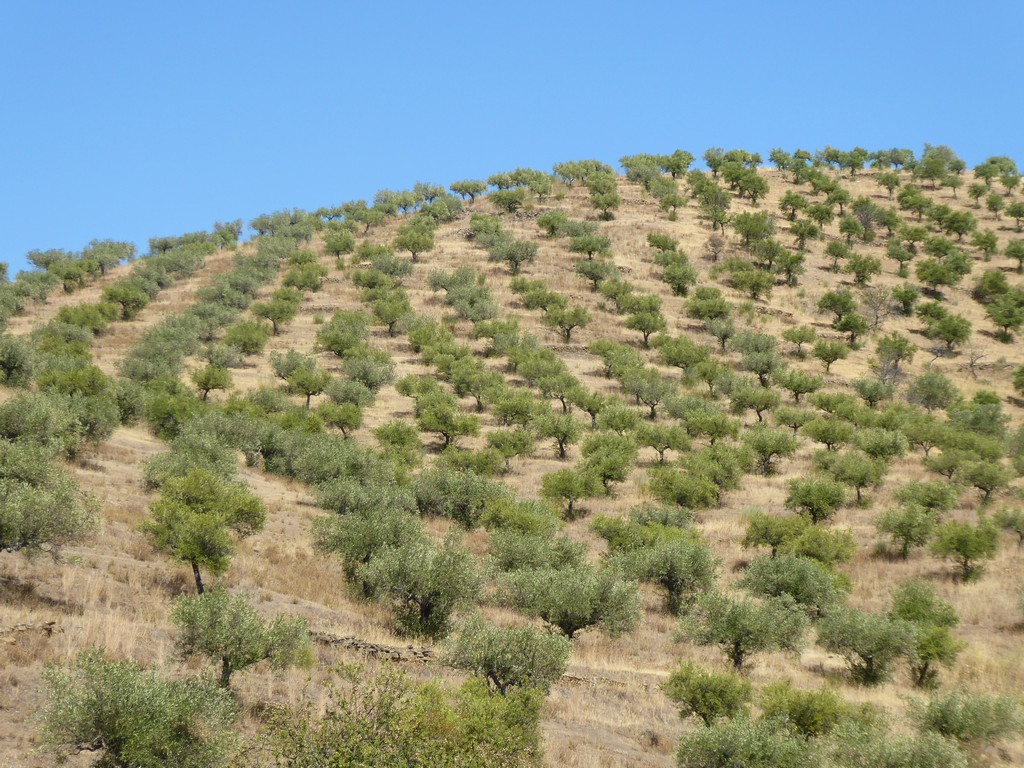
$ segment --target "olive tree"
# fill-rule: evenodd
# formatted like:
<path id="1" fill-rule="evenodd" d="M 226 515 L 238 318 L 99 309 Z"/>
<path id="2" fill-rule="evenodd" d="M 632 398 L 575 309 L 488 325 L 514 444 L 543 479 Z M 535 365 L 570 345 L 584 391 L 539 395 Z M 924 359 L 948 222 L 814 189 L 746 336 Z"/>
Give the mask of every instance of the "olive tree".
<path id="1" fill-rule="evenodd" d="M 937 677 L 937 665 L 951 666 L 964 645 L 953 637 L 950 630 L 959 623 L 959 618 L 953 606 L 939 597 L 934 587 L 922 580 L 910 580 L 901 585 L 893 595 L 889 614 L 892 618 L 910 622 L 914 631 L 914 646 L 908 657 L 914 684 L 919 687 L 934 685 Z"/>
<path id="2" fill-rule="evenodd" d="M 84 496 L 70 475 L 61 465 L 51 462 L 52 453 L 44 447 L 4 440 L 0 444 L 0 550 L 32 554 L 47 550 L 56 555 L 63 546 L 79 543 L 98 528 L 98 505 L 91 496 Z"/>
<path id="3" fill-rule="evenodd" d="M 512 572 L 505 577 L 503 588 L 504 600 L 513 607 L 530 615 L 536 616 L 571 640 L 582 630 L 596 626 L 612 638 L 633 632 L 641 619 L 641 606 L 636 582 L 624 580 L 619 572 L 609 567 L 596 569 L 586 564 L 563 568 L 545 568 Z"/>
<path id="4" fill-rule="evenodd" d="M 395 546 L 384 547 L 366 563 L 356 569 L 357 577 L 369 585 L 371 593 L 380 601 L 391 606 L 396 614 L 400 627 L 409 634 L 437 638 L 445 636 L 450 630 L 453 611 L 474 598 L 479 588 L 479 578 L 474 565 L 472 554 L 450 539 L 439 547 L 426 540 L 407 541 Z"/>
<path id="5" fill-rule="evenodd" d="M 261 530 L 265 520 L 266 510 L 261 500 L 240 483 L 229 481 L 206 469 L 193 469 L 186 475 L 168 480 L 164 485 L 160 496 L 151 506 L 152 519 L 142 524 L 142 530 L 149 535 L 156 549 L 191 565 L 198 594 L 204 594 L 200 567 L 207 567 L 216 575 L 226 572 L 235 548 L 232 534 L 242 538 Z"/>
<path id="6" fill-rule="evenodd" d="M 188 677 L 171 679 L 155 671 L 144 670 L 135 661 L 109 659 L 101 648 L 80 652 L 69 667 L 50 666 L 44 671 L 47 699 L 41 712 L 42 740 L 60 764 L 81 751 L 101 752 L 101 764 L 119 768 L 158 768 L 173 765 L 213 768 L 224 765 L 235 744 L 234 726 L 238 715 L 237 704 L 230 693 L 209 680 Z"/>
<path id="7" fill-rule="evenodd" d="M 268 623 L 244 595 L 231 596 L 219 586 L 202 596 L 180 596 L 175 602 L 172 619 L 178 630 L 175 645 L 178 654 L 184 659 L 198 654 L 220 663 L 219 684 L 227 689 L 233 672 L 246 669 L 261 661 L 268 660 L 272 667 L 279 669 L 295 665 L 307 665 L 313 662 L 313 649 L 306 620 L 299 618 L 276 617 Z"/>
<path id="8" fill-rule="evenodd" d="M 750 681 L 736 674 L 718 673 L 702 669 L 691 662 L 684 662 L 661 684 L 661 690 L 678 706 L 682 719 L 694 714 L 701 719 L 705 726 L 712 726 L 719 718 L 733 718 L 745 712 L 751 697 L 752 687 Z"/>
<path id="9" fill-rule="evenodd" d="M 700 645 L 718 645 L 738 672 L 742 670 L 749 657 L 757 652 L 777 649 L 794 651 L 799 650 L 808 621 L 806 615 L 794 605 L 793 601 L 780 598 L 770 598 L 760 601 L 745 598 L 733 599 L 718 593 L 708 593 L 698 598 L 694 606 L 683 618 L 681 626 L 683 635 Z"/>
<path id="10" fill-rule="evenodd" d="M 888 678 L 893 662 L 912 651 L 915 638 L 913 628 L 907 621 L 880 614 L 872 614 L 851 608 L 843 608 L 822 619 L 818 626 L 818 642 L 826 650 L 844 657 L 855 681 L 866 685 L 877 684 Z"/>
<path id="11" fill-rule="evenodd" d="M 444 662 L 452 667 L 469 671 L 483 676 L 492 689 L 503 695 L 515 687 L 532 687 L 547 692 L 565 671 L 572 644 L 567 637 L 540 631 L 530 626 L 502 627 L 492 625 L 477 614 L 464 622 L 442 656 Z"/>
<path id="12" fill-rule="evenodd" d="M 947 522 L 938 526 L 930 549 L 934 555 L 944 558 L 953 558 L 957 564 L 959 577 L 964 581 L 970 581 L 980 575 L 982 567 L 979 561 L 995 558 L 999 540 L 999 528 L 990 520 L 983 520 L 977 525 L 960 522 Z"/>

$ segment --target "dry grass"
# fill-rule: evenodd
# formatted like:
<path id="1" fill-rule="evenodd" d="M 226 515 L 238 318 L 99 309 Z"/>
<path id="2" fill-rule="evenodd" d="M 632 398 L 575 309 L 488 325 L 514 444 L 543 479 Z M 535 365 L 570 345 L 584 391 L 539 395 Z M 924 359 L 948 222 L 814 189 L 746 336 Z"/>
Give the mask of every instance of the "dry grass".
<path id="1" fill-rule="evenodd" d="M 0 648 L 0 766 L 43 766 L 47 760 L 35 755 L 32 716 L 40 701 L 43 663 L 70 659 L 78 650 L 97 644 L 154 665 L 173 662 L 168 612 L 170 598 L 191 588 L 190 573 L 153 552 L 137 529 L 151 499 L 141 486 L 141 468 L 163 446 L 143 429 L 123 429 L 73 470 L 81 485 L 102 501 L 106 526 L 93 542 L 67 552 L 64 563 L 0 553 L 0 627 L 56 621 L 64 631 L 47 637 L 28 634 Z M 542 725 L 548 764 L 562 766 L 668 766 L 684 725 L 657 686 L 683 657 L 721 666 L 720 654 L 674 640 L 675 622 L 661 612 L 656 594 L 646 592 L 644 625 L 634 636 L 613 640 L 585 632 L 575 644 L 568 678 L 553 688 Z M 853 579 L 852 605 L 882 611 L 894 587 L 909 577 L 924 577 L 955 605 L 963 620 L 956 634 L 969 644 L 955 670 L 943 674 L 943 685 L 965 683 L 982 692 L 1017 693 L 1024 688 L 1024 626 L 1015 590 L 1024 572 L 1024 554 L 1007 539 L 979 582 L 961 586 L 951 581 L 951 565 L 917 552 L 906 562 L 875 555 L 874 518 L 890 503 L 896 486 L 924 475 L 918 454 L 896 464 L 867 506 L 844 509 L 832 524 L 853 530 L 860 546 L 846 570 Z M 241 544 L 226 583 L 251 593 L 267 611 L 302 614 L 318 630 L 402 646 L 387 611 L 349 598 L 338 562 L 313 551 L 309 524 L 319 514 L 303 486 L 244 468 L 241 475 L 268 504 L 267 529 Z M 466 220 L 440 227 L 434 248 L 406 284 L 416 312 L 440 318 L 447 312 L 425 283 L 430 269 L 471 266 L 484 273 L 503 314 L 518 315 L 524 328 L 557 350 L 571 371 L 590 389 L 616 392 L 586 345 L 603 337 L 638 345 L 639 340 L 574 273 L 566 242 L 545 239 L 531 217 L 539 210 L 558 206 L 577 218 L 594 218 L 584 190 L 573 188 L 557 199 L 505 222 L 513 235 L 540 241 L 539 257 L 523 273 L 543 280 L 590 310 L 594 320 L 566 345 L 511 293 L 509 275 L 462 235 Z M 661 296 L 670 331 L 710 343 L 657 276 L 645 235 L 653 230 L 678 238 L 708 284 L 711 265 L 700 257 L 708 231 L 692 204 L 672 223 L 637 186 L 620 181 L 625 204 L 613 220 L 599 226 L 613 241 L 614 262 L 638 289 Z M 754 507 L 780 512 L 788 479 L 808 471 L 813 447 L 806 445 L 771 478 L 751 476 L 717 508 L 699 514 L 700 527 L 721 561 L 720 574 L 727 583 L 754 554 L 741 548 L 743 512 Z M 976 351 L 984 356 L 976 380 L 965 367 L 965 354 L 935 359 L 920 351 L 909 368 L 912 375 L 929 368 L 953 375 L 968 396 L 984 386 L 1006 398 L 1015 424 L 1021 423 L 1021 401 L 1011 398 L 1010 366 L 1020 362 L 1019 346 L 998 343 L 980 305 L 969 298 L 970 277 L 961 287 L 945 290 L 946 300 L 974 323 Z M 866 689 L 848 685 L 839 660 L 812 646 L 799 655 L 767 654 L 756 657 L 750 675 L 756 686 L 781 677 L 806 687 L 837 683 L 845 696 L 899 713 L 913 692 L 903 672 L 881 687 Z M 298 317 L 270 341 L 267 351 L 233 376 L 236 391 L 276 383 L 268 362 L 270 351 L 314 351 L 317 315 L 359 305 L 359 290 L 322 255 L 333 270 L 322 291 L 307 298 Z M 814 306 L 822 293 L 849 279 L 824 270 L 823 243 L 813 244 L 799 288 L 777 287 L 768 301 L 756 302 L 753 328 L 777 336 L 788 326 L 810 322 L 826 337 L 833 334 Z M 230 266 L 230 253 L 212 256 L 203 271 L 166 292 L 131 323 L 115 323 L 94 347 L 97 364 L 110 373 L 144 329 L 190 302 L 199 286 Z M 238 676 L 242 700 L 296 701 L 307 684 L 307 672 L 275 673 L 261 669 Z M 535 496 L 542 474 L 564 466 L 548 443 L 539 442 L 535 456 L 516 460 L 505 481 L 521 495 Z M 393 418 L 411 418 L 411 401 L 385 386 L 353 439 L 374 445 L 371 429 Z M 15 321 L 11 330 L 22 334 L 66 305 L 95 300 L 103 286 L 124 272 L 123 267 L 98 284 L 70 296 L 60 295 Z M 591 514 L 622 514 L 645 498 L 643 465 L 612 496 L 587 503 Z M 371 343 L 393 355 L 399 373 L 431 374 L 400 336 L 391 338 L 377 328 Z M 869 370 L 871 345 L 832 367 L 827 386 L 838 389 Z M 336 648 L 322 648 L 310 686 L 334 663 L 367 660 Z M 605 546 L 583 519 L 566 525 L 567 535 L 587 543 L 595 559 Z M 888 204 L 869 171 L 844 183 L 854 196 L 867 195 Z M 857 249 L 883 257 L 884 272 L 874 283 L 888 287 L 902 283 L 879 243 Z M 916 320 L 887 317 L 882 331 L 898 330 L 926 348 Z M 765 170 L 773 184 L 762 209 L 777 212 L 777 200 L 792 186 Z M 983 211 L 971 211 L 1005 243 L 1016 234 Z M 1024 745 L 1013 743 L 992 765 L 1024 765 Z M 410 667 L 413 676 L 459 680 L 458 675 L 432 665 Z M 977 511 L 976 493 L 966 492 L 956 517 L 971 520 Z M 925 190 L 954 208 L 970 208 L 970 202 Z M 395 230 L 393 225 L 372 232 L 373 241 L 388 242 Z M 466 539 L 475 553 L 485 552 L 485 533 Z M 789 359 L 794 366 L 818 372 L 817 361 Z M 975 268 L 1012 268 L 999 257 Z M 447 524 L 429 522 L 431 533 L 443 537 Z M 321 365 L 336 371 L 337 360 L 321 354 Z M 459 338 L 469 344 L 467 324 L 459 323 Z M 484 433 L 497 425 L 484 413 Z M 780 220 L 780 240 L 790 240 Z M 735 302 L 745 298 L 723 287 Z M 653 351 L 643 354 L 657 366 Z"/>

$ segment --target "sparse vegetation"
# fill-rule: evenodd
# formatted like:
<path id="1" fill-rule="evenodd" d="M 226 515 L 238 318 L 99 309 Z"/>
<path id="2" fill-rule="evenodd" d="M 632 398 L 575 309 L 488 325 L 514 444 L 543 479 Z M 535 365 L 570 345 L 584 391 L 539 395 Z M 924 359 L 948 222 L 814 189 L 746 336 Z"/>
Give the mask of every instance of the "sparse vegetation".
<path id="1" fill-rule="evenodd" d="M 34 702 L 49 685 L 40 734 L 55 756 L 95 750 L 107 764 L 256 764 L 270 754 L 295 766 L 349 761 L 467 765 L 597 764 L 627 744 L 637 764 L 722 765 L 960 765 L 985 744 L 996 766 L 1024 761 L 1017 705 L 998 695 L 1019 689 L 1019 604 L 1004 594 L 1019 572 L 1023 363 L 1013 342 L 1023 326 L 1017 170 L 998 158 L 969 172 L 948 147 L 880 151 L 772 151 L 769 171 L 754 151 L 709 149 L 698 171 L 689 152 L 623 157 L 624 178 L 596 160 L 559 163 L 552 173 L 523 168 L 444 186 L 424 183 L 314 212 L 281 211 L 253 219 L 254 241 L 240 244 L 241 221 L 179 238 L 155 238 L 141 259 L 128 244 L 95 241 L 80 252 L 33 252 L 34 270 L 0 285 L 0 497 L 0 632 L 57 619 L 64 636 L 0 645 L 13 696 Z M 346 666 L 369 655 L 417 662 L 408 677 L 371 662 L 359 673 Z M 191 655 L 213 662 L 201 680 L 175 666 Z M 5 719 L 29 734 L 27 714 L 0 699 Z M 0 730 L 0 762 L 21 760 Z M 178 624 L 177 656 L 159 650 Z M 578 708 L 581 679 L 593 708 Z M 925 704 L 907 698 L 940 686 Z M 676 732 L 672 708 L 691 720 Z"/>

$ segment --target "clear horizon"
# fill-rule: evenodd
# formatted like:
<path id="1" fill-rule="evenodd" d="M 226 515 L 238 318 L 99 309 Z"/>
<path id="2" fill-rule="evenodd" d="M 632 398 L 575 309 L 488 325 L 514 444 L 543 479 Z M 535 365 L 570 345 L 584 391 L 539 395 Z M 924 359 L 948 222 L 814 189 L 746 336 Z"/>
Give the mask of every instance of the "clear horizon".
<path id="1" fill-rule="evenodd" d="M 595 157 L 616 166 L 621 155 L 686 149 L 698 157 L 711 145 L 769 153 L 770 148 L 909 147 L 919 153 L 924 143 L 949 145 L 972 167 L 994 153 L 1022 161 L 1020 92 L 1011 81 L 1024 8 L 1009 2 L 988 3 L 966 14 L 951 2 L 932 3 L 924 14 L 915 3 L 867 2 L 854 11 L 802 0 L 769 6 L 736 2 L 693 8 L 667 3 L 604 9 L 580 2 L 519 4 L 512 14 L 463 2 L 432 8 L 410 3 L 348 9 L 329 3 L 180 3 L 168 8 L 109 2 L 79 7 L 48 1 L 11 7 L 0 35 L 0 89 L 10 117 L 0 129 L 7 149 L 0 199 L 0 257 L 16 274 L 30 249 L 81 249 L 92 239 L 130 240 L 144 253 L 149 238 L 211 228 L 215 220 L 249 219 L 283 208 L 314 209 L 425 181 L 444 184 L 521 167 L 549 170 L 558 161 Z"/>

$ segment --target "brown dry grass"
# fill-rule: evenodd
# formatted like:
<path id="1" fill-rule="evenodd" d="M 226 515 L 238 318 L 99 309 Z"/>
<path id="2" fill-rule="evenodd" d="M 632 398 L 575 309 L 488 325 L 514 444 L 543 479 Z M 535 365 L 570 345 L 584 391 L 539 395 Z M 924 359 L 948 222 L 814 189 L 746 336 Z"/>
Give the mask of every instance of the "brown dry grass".
<path id="1" fill-rule="evenodd" d="M 47 760 L 31 752 L 35 744 L 33 717 L 42 697 L 40 673 L 46 661 L 65 661 L 95 643 L 150 664 L 173 662 L 168 617 L 170 597 L 190 589 L 190 573 L 153 553 L 137 529 L 151 499 L 140 483 L 144 460 L 164 448 L 144 429 L 123 429 L 73 470 L 84 488 L 102 500 L 106 527 L 95 540 L 67 552 L 64 563 L 0 553 L 0 628 L 55 620 L 64 631 L 47 638 L 30 634 L 0 648 L 0 765 L 42 766 Z M 660 612 L 657 596 L 648 592 L 644 624 L 635 636 L 614 640 L 585 632 L 575 645 L 567 679 L 555 686 L 546 706 L 543 729 L 548 764 L 570 766 L 670 766 L 675 743 L 685 728 L 657 685 L 684 657 L 721 667 L 718 652 L 674 641 L 675 622 Z M 943 674 L 944 686 L 963 682 L 983 692 L 1017 693 L 1024 688 L 1024 626 L 1015 591 L 1024 570 L 1024 554 L 1007 540 L 978 583 L 954 585 L 949 565 L 917 552 L 906 563 L 875 555 L 874 520 L 899 484 L 923 475 L 919 454 L 897 463 L 868 506 L 844 509 L 833 524 L 853 529 L 860 546 L 854 561 L 843 569 L 854 579 L 853 605 L 872 610 L 883 609 L 893 588 L 912 575 L 928 579 L 955 605 L 963 620 L 956 634 L 969 644 L 955 670 Z M 302 485 L 243 468 L 242 476 L 268 503 L 267 529 L 241 544 L 226 583 L 250 592 L 268 612 L 286 611 L 306 616 L 317 630 L 402 645 L 386 612 L 348 597 L 338 562 L 313 552 L 309 523 L 318 513 Z M 505 223 L 516 236 L 540 241 L 539 257 L 523 273 L 545 281 L 589 309 L 595 320 L 566 345 L 540 322 L 540 312 L 526 312 L 509 288 L 510 276 L 463 236 L 466 220 L 440 227 L 436 245 L 406 284 L 416 312 L 442 318 L 446 310 L 425 285 L 429 269 L 471 266 L 484 273 L 502 312 L 520 317 L 523 327 L 554 348 L 589 389 L 616 391 L 585 346 L 602 337 L 637 344 L 638 340 L 574 272 L 565 242 L 544 239 L 531 217 L 536 211 L 557 206 L 580 218 L 594 218 L 584 190 L 574 189 Z M 648 231 L 662 231 L 679 239 L 708 284 L 710 265 L 700 257 L 708 231 L 692 203 L 671 223 L 637 186 L 620 181 L 624 207 L 600 229 L 612 239 L 615 264 L 640 290 L 662 296 L 670 332 L 709 341 L 682 312 L 683 302 L 659 282 L 646 241 Z M 812 447 L 807 445 L 772 478 L 748 477 L 743 488 L 727 495 L 722 507 L 700 514 L 700 526 L 722 563 L 721 574 L 728 583 L 754 554 L 741 548 L 743 512 L 752 507 L 781 510 L 787 479 L 809 470 Z M 1009 368 L 1020 361 L 1020 347 L 996 342 L 982 308 L 969 298 L 970 277 L 962 287 L 946 290 L 946 301 L 973 322 L 975 349 L 984 356 L 977 380 L 964 368 L 965 354 L 935 360 L 920 352 L 910 366 L 912 375 L 931 367 L 953 376 L 968 395 L 985 386 L 1006 398 L 1015 424 L 1021 423 L 1021 402 L 1012 398 Z M 756 658 L 750 674 L 756 685 L 784 677 L 801 686 L 840 685 L 845 696 L 899 713 L 912 691 L 903 673 L 879 688 L 861 689 L 846 683 L 839 660 L 810 645 L 801 655 L 767 654 Z M 307 298 L 299 317 L 272 339 L 266 352 L 234 375 L 235 390 L 275 384 L 267 356 L 277 350 L 314 351 L 317 315 L 359 305 L 359 290 L 323 256 L 333 270 L 322 291 Z M 826 337 L 832 333 L 814 307 L 820 295 L 848 277 L 826 272 L 822 243 L 813 244 L 799 288 L 777 287 L 768 301 L 755 302 L 754 328 L 775 335 L 793 324 L 811 323 Z M 211 257 L 204 271 L 168 291 L 131 323 L 115 323 L 94 347 L 98 366 L 110 372 L 143 330 L 191 301 L 196 289 L 231 264 L 229 252 Z M 298 699 L 307 673 L 257 671 L 238 676 L 243 701 Z M 535 456 L 516 460 L 506 482 L 522 495 L 535 496 L 542 474 L 563 466 L 549 444 L 540 442 Z M 391 386 L 383 389 L 354 438 L 372 445 L 371 429 L 389 419 L 411 417 L 411 403 Z M 589 502 L 590 513 L 622 514 L 645 497 L 643 466 L 611 496 Z M 103 283 L 69 296 L 58 296 L 13 323 L 18 334 L 54 315 L 60 306 L 97 299 Z M 399 373 L 431 374 L 400 336 L 392 338 L 377 329 L 371 342 L 394 357 Z M 870 345 L 834 366 L 827 385 L 837 389 L 869 370 Z M 887 202 L 868 171 L 844 183 L 852 193 Z M 884 272 L 874 283 L 889 286 L 902 283 L 879 242 L 857 250 L 883 256 Z M 566 525 L 569 536 L 588 543 L 596 555 L 604 547 L 583 519 Z M 360 659 L 357 653 L 322 648 L 314 681 L 333 663 Z M 890 316 L 882 331 L 898 330 L 926 347 L 915 320 Z M 1002 246 L 1015 235 L 1007 224 L 974 209 L 984 227 L 996 230 Z M 773 184 L 762 210 L 777 211 L 777 200 L 792 186 L 765 170 Z M 1024 745 L 1013 743 L 992 764 L 1024 765 Z M 410 669 L 415 676 L 459 680 L 455 673 L 430 665 Z M 975 494 L 966 492 L 957 515 L 970 520 L 978 509 Z M 970 208 L 968 201 L 925 190 L 953 207 Z M 389 241 L 394 224 L 371 233 L 373 241 Z M 1010 262 L 999 257 L 982 266 L 1010 270 Z M 791 359 L 793 365 L 817 372 L 817 362 Z M 468 542 L 481 552 L 486 537 L 479 533 Z M 336 371 L 336 360 L 321 354 L 322 365 Z M 485 432 L 496 425 L 486 413 L 482 419 Z M 467 324 L 457 330 L 468 344 Z M 744 298 L 724 287 L 731 300 Z M 780 239 L 788 239 L 780 219 Z"/>

